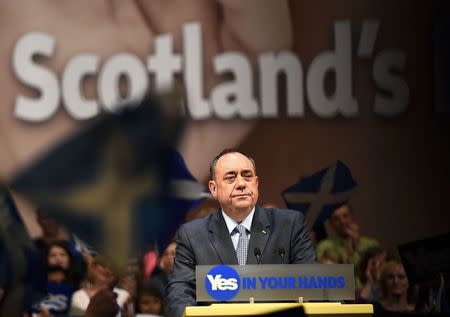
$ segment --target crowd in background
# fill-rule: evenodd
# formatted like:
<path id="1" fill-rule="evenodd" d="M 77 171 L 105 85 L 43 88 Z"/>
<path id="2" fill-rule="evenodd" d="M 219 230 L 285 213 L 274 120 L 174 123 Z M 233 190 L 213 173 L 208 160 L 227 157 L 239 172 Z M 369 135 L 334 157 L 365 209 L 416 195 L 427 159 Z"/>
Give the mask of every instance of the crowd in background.
<path id="1" fill-rule="evenodd" d="M 445 294 L 435 292 L 444 285 L 434 284 L 422 285 L 410 283 L 397 249 L 388 249 L 382 246 L 376 238 L 363 235 L 355 219 L 351 205 L 346 203 L 334 210 L 324 224 L 326 237 L 320 240 L 315 239 L 314 231 L 311 235 L 316 247 L 319 262 L 323 264 L 332 263 L 354 264 L 355 271 L 356 303 L 370 303 L 374 305 L 375 316 L 385 316 L 388 312 L 405 313 L 416 313 L 449 312 L 448 301 Z M 430 275 L 429 279 L 434 279 Z"/>
<path id="2" fill-rule="evenodd" d="M 117 270 L 106 259 L 89 248 L 79 239 L 67 231 L 42 211 L 38 211 L 38 220 L 43 230 L 43 236 L 35 242 L 42 255 L 43 266 L 46 270 L 49 296 L 33 307 L 25 316 L 42 317 L 73 315 L 88 316 L 86 312 L 91 301 L 97 300 L 95 295 L 105 289 L 112 290 L 115 295 L 114 301 L 118 304 L 118 311 L 111 311 L 109 316 L 164 316 L 163 301 L 164 291 L 173 268 L 176 246 L 175 237 L 163 251 L 158 251 L 156 247 L 148 250 L 138 259 L 131 259 L 126 270 Z M 344 204 L 335 210 L 324 223 L 326 235 L 318 239 L 314 231 L 311 231 L 311 239 L 316 247 L 318 263 L 349 263 L 355 265 L 356 303 L 370 303 L 374 305 L 375 314 L 382 316 L 387 312 L 430 312 L 438 310 L 436 305 L 445 305 L 437 302 L 429 288 L 425 290 L 409 282 L 405 270 L 399 257 L 395 251 L 385 249 L 375 238 L 364 236 L 355 220 L 354 212 L 349 204 Z M 216 208 L 201 208 L 188 214 L 186 221 L 206 216 Z M 104 305 L 108 302 L 100 298 L 99 302 Z M 439 311 L 445 310 L 449 307 L 440 307 Z"/>

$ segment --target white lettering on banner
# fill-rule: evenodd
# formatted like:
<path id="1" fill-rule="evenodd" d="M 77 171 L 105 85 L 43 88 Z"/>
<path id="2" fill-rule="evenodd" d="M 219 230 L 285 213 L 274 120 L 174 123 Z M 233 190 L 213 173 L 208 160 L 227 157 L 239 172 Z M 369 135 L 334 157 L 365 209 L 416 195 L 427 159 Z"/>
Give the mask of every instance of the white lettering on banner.
<path id="1" fill-rule="evenodd" d="M 23 96 L 18 96 L 16 100 L 15 109 L 15 114 L 17 118 L 32 122 L 41 122 L 50 119 L 53 114 L 57 111 L 60 97 L 57 76 L 47 69 L 33 62 L 33 55 L 42 55 L 46 57 L 51 57 L 55 48 L 55 41 L 53 37 L 47 34 L 41 33 L 29 33 L 22 37 L 17 43 L 13 53 L 13 70 L 17 78 L 22 82 L 30 87 L 35 88 L 41 92 L 40 98 L 35 99 Z"/>
<path id="2" fill-rule="evenodd" d="M 124 53 L 115 55 L 106 62 L 100 73 L 98 81 L 100 99 L 107 110 L 111 112 L 117 111 L 121 104 L 132 101 L 139 102 L 144 96 L 146 92 L 148 84 L 148 78 L 146 72 L 145 65 L 134 55 Z M 120 98 L 119 81 L 121 75 L 126 75 L 129 84 L 128 95 L 125 99 Z"/>
<path id="3" fill-rule="evenodd" d="M 234 53 L 230 53 L 219 56 L 214 59 L 214 66 L 217 74 L 221 74 L 230 71 L 233 75 L 234 80 L 222 83 L 215 87 L 211 97 L 215 112 L 217 117 L 223 119 L 229 119 L 237 116 L 246 119 L 256 118 L 258 114 L 258 106 L 256 101 L 253 97 L 253 84 L 251 66 L 247 59 L 242 54 Z"/>
<path id="4" fill-rule="evenodd" d="M 351 87 L 352 83 L 351 52 L 351 29 L 349 21 L 345 22 L 339 22 L 335 24 L 335 50 L 322 53 L 312 61 L 307 77 L 307 92 L 311 107 L 318 116 L 324 118 L 335 117 L 338 113 L 346 117 L 352 117 L 358 114 L 358 102 L 353 96 Z M 324 89 L 325 77 L 327 73 L 334 73 L 335 77 L 335 92 L 331 97 L 327 96 Z"/>
<path id="5" fill-rule="evenodd" d="M 404 70 L 405 62 L 405 54 L 398 50 L 391 49 L 393 50 L 387 50 L 379 54 L 379 55 L 375 62 L 373 70 L 373 78 L 379 87 L 385 91 L 391 93 L 392 97 L 377 93 L 375 99 L 374 112 L 387 117 L 391 117 L 400 114 L 406 110 L 409 100 L 409 89 L 405 81 L 400 78 L 389 71 L 390 67 L 399 71 Z"/>
<path id="6" fill-rule="evenodd" d="M 182 32 L 183 51 L 181 55 L 173 53 L 173 35 L 165 34 L 155 38 L 153 54 L 144 62 L 131 53 L 119 53 L 100 64 L 100 57 L 93 54 L 79 54 L 70 59 L 63 70 L 60 88 L 57 75 L 32 58 L 36 56 L 52 57 L 56 46 L 55 39 L 49 34 L 37 32 L 27 33 L 19 39 L 14 49 L 12 60 L 13 70 L 20 83 L 40 91 L 39 97 L 17 96 L 15 104 L 15 116 L 19 119 L 32 122 L 43 122 L 51 118 L 62 103 L 72 118 L 79 120 L 91 119 L 103 111 L 113 112 L 129 101 L 138 101 L 150 90 L 164 92 L 173 88 L 176 74 L 182 73 L 186 94 L 186 113 L 196 120 L 215 118 L 226 120 L 233 119 L 276 118 L 280 116 L 280 107 L 278 102 L 280 77 L 285 77 L 286 115 L 291 118 L 303 118 L 306 104 L 319 118 L 352 117 L 359 115 L 359 104 L 353 90 L 352 70 L 355 56 L 360 59 L 373 59 L 372 76 L 377 89 L 374 100 L 373 112 L 384 117 L 394 117 L 406 111 L 409 101 L 409 88 L 405 79 L 400 76 L 406 68 L 406 54 L 399 49 L 391 48 L 374 53 L 379 24 L 377 20 L 365 20 L 362 25 L 357 54 L 352 54 L 352 33 L 350 21 L 345 20 L 334 23 L 334 48 L 320 53 L 312 61 L 308 69 L 304 69 L 301 59 L 292 51 L 266 52 L 258 56 L 255 71 L 249 58 L 238 52 L 225 52 L 214 57 L 211 62 L 216 75 L 227 75 L 224 80 L 212 88 L 209 96 L 205 96 L 204 66 L 202 37 L 200 23 L 185 23 Z M 98 74 L 97 89 L 99 100 L 88 100 L 83 95 L 82 88 L 86 77 Z M 121 78 L 125 79 L 128 87 L 126 96 L 122 96 L 119 84 Z M 326 78 L 332 78 L 333 92 L 325 87 Z"/>
<path id="7" fill-rule="evenodd" d="M 200 25 L 197 23 L 185 25 L 183 29 L 184 66 L 184 82 L 187 94 L 187 108 L 192 118 L 197 120 L 210 118 L 212 114 L 212 110 L 210 105 L 208 99 L 203 96 L 203 89 L 204 85 L 203 74 L 203 59 L 202 42 L 200 34 L 201 32 Z"/>
<path id="8" fill-rule="evenodd" d="M 69 114 L 71 114 L 73 118 L 80 120 L 91 118 L 99 114 L 100 110 L 99 105 L 96 100 L 86 100 L 82 95 L 82 91 L 81 84 L 84 78 L 90 74 L 94 74 L 98 72 L 99 62 L 99 57 L 92 54 L 81 54 L 72 59 L 66 66 L 62 79 L 62 95 L 65 107 Z"/>
<path id="9" fill-rule="evenodd" d="M 238 284 L 236 279 L 235 278 L 231 278 L 227 279 L 221 277 L 223 276 L 219 274 L 213 277 L 213 276 L 208 274 L 207 277 L 209 281 L 211 284 L 211 289 L 215 291 L 218 290 L 235 290 L 238 288 Z"/>

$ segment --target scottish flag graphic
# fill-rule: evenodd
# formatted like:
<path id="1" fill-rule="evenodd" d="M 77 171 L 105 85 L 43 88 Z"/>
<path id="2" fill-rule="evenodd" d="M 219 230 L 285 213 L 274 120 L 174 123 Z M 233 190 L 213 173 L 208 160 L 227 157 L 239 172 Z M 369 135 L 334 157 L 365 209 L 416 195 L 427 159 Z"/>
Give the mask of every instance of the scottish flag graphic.
<path id="1" fill-rule="evenodd" d="M 170 164 L 169 201 L 169 206 L 171 214 L 175 217 L 179 217 L 184 219 L 187 213 L 198 206 L 206 199 L 211 197 L 208 189 L 194 178 L 187 167 L 183 158 L 179 152 L 173 150 Z M 178 228 L 171 226 L 166 232 L 169 236 L 165 240 L 173 238 L 173 236 Z M 160 245 L 159 246 L 160 252 L 164 246 Z"/>
<path id="2" fill-rule="evenodd" d="M 148 96 L 141 104 L 125 107 L 118 113 L 106 114 L 77 134 L 55 147 L 14 179 L 12 187 L 42 209 L 47 212 L 76 235 L 111 260 L 115 266 L 124 267 L 129 257 L 145 248 L 154 241 L 164 244 L 172 227 L 177 227 L 183 219 L 181 214 L 174 213 L 169 209 L 170 187 L 170 163 L 173 155 L 170 149 L 174 146 L 180 132 L 181 120 L 174 109 L 178 109 L 177 99 L 167 98 L 155 99 Z"/>
<path id="3" fill-rule="evenodd" d="M 332 166 L 323 169 L 309 176 L 303 177 L 299 181 L 283 191 L 282 196 L 285 201 L 288 208 L 302 212 L 306 215 L 309 223 L 313 223 L 312 229 L 318 234 L 319 239 L 325 234 L 323 226 L 323 222 L 331 215 L 334 210 L 346 203 L 347 203 L 357 184 L 353 178 L 350 169 L 342 161 L 338 160 Z"/>

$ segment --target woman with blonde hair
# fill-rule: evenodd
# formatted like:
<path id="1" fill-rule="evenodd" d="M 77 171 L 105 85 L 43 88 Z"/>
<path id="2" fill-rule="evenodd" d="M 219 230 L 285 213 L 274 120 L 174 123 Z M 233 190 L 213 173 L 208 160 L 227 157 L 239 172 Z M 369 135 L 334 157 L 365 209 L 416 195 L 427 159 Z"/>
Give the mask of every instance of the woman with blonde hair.
<path id="1" fill-rule="evenodd" d="M 386 260 L 381 269 L 380 282 L 381 297 L 378 303 L 375 303 L 374 307 L 375 311 L 375 315 L 379 315 L 381 316 L 386 312 L 412 312 L 415 308 L 413 304 L 408 301 L 408 291 L 410 286 L 402 262 L 396 259 Z"/>

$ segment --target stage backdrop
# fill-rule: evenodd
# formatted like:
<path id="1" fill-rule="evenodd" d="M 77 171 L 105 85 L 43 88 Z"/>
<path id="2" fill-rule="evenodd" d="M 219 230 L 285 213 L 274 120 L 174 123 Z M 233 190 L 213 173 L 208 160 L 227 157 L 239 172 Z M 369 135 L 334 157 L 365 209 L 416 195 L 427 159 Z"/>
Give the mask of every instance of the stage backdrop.
<path id="1" fill-rule="evenodd" d="M 193 175 L 206 185 L 210 160 L 225 147 L 235 146 L 251 154 L 257 162 L 257 171 L 260 178 L 260 203 L 269 202 L 282 206 L 281 192 L 299 179 L 341 160 L 350 168 L 359 186 L 350 200 L 362 233 L 373 236 L 388 247 L 450 231 L 450 177 L 448 66 L 444 60 L 448 29 L 442 21 L 444 1 L 266 1 L 184 1 L 143 2 L 139 7 L 128 1 L 110 7 L 88 2 L 80 4 L 15 1 L 3 6 L 0 15 L 1 41 L 0 65 L 3 70 L 0 115 L 0 180 L 6 183 L 52 145 L 105 111 L 115 111 L 118 102 L 136 98 L 148 91 L 166 91 L 179 86 L 185 95 L 183 107 L 187 121 L 186 131 L 178 147 Z M 33 206 L 23 201 L 18 202 L 30 231 L 38 231 L 33 223 Z"/>

